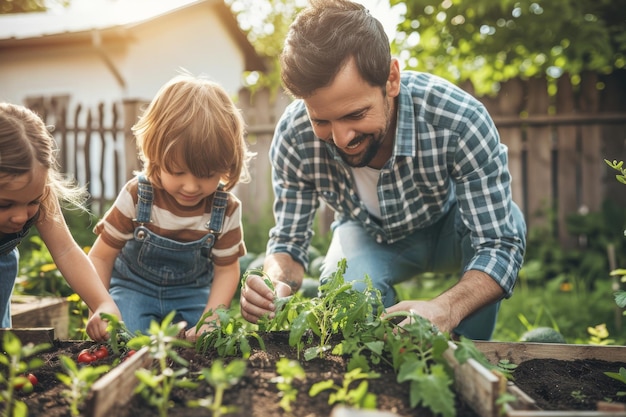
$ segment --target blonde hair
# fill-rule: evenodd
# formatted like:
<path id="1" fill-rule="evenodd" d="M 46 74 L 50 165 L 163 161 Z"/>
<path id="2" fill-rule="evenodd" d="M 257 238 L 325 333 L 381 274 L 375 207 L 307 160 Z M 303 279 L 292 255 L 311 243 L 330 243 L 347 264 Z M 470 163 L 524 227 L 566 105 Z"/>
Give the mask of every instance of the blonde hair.
<path id="1" fill-rule="evenodd" d="M 143 163 L 143 171 L 156 187 L 161 187 L 160 178 L 160 171 L 174 172 L 174 162 L 178 159 L 182 160 L 193 175 L 200 178 L 206 177 L 221 172 L 225 190 L 230 190 L 239 182 L 249 181 L 248 162 L 252 155 L 248 152 L 244 136 L 245 125 L 241 114 L 228 95 L 220 85 L 203 77 L 194 77 L 186 72 L 173 78 L 160 89 L 139 120 L 132 128 L 137 140 L 140 157 Z"/>
<path id="2" fill-rule="evenodd" d="M 47 170 L 47 177 L 41 202 L 39 220 L 43 220 L 48 216 L 55 213 L 56 200 L 60 199 L 86 211 L 84 204 L 88 197 L 84 188 L 78 187 L 74 181 L 64 178 L 60 172 L 56 158 L 57 147 L 53 137 L 41 118 L 37 114 L 25 107 L 9 103 L 0 103 L 0 180 L 7 181 L 14 177 L 31 173 L 38 163 Z"/>

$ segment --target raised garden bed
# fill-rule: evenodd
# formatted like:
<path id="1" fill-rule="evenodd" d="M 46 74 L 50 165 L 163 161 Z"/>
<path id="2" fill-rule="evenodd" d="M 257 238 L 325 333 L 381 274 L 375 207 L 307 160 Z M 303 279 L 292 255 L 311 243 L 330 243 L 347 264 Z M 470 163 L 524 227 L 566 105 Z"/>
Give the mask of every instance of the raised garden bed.
<path id="1" fill-rule="evenodd" d="M 68 302 L 65 298 L 59 297 L 42 297 L 23 295 L 13 295 L 11 298 L 11 306 L 12 328 L 53 328 L 57 338 L 61 340 L 66 340 L 69 336 L 69 313 Z"/>
<path id="2" fill-rule="evenodd" d="M 604 375 L 605 371 L 618 371 L 620 366 L 626 367 L 626 347 L 530 343 L 474 342 L 492 363 L 505 359 L 519 365 L 514 374 L 515 381 L 506 383 L 473 361 L 460 366 L 452 356 L 453 346 L 446 356 L 455 369 L 456 412 L 459 417 L 494 417 L 498 415 L 497 399 L 503 388 L 517 399 L 506 406 L 506 415 L 510 417 L 602 417 L 626 417 L 626 413 L 616 393 L 624 388 L 622 383 Z M 348 358 L 328 354 L 321 358 L 299 362 L 306 372 L 306 380 L 293 382 L 298 391 L 297 401 L 293 403 L 293 416 L 344 416 L 348 417 L 383 416 L 393 417 L 432 416 L 430 410 L 418 407 L 411 410 L 409 403 L 409 389 L 406 383 L 397 383 L 395 374 L 387 367 L 381 365 L 374 368 L 381 376 L 370 381 L 370 391 L 377 396 L 378 412 L 366 412 L 343 407 L 335 407 L 328 404 L 329 395 L 322 393 L 315 397 L 308 396 L 308 391 L 313 384 L 330 378 L 340 385 L 345 373 Z M 225 392 L 224 404 L 237 406 L 239 410 L 229 416 L 268 417 L 285 415 L 278 405 L 280 393 L 276 385 L 276 362 L 283 357 L 297 359 L 296 349 L 289 346 L 287 333 L 271 332 L 263 335 L 265 351 L 253 344 L 245 375 L 238 384 Z M 101 417 L 106 416 L 133 417 L 154 416 L 156 411 L 139 396 L 132 393 L 137 381 L 134 374 L 137 369 L 150 366 L 152 361 L 144 349 L 102 377 L 93 385 L 91 394 L 80 412 L 83 417 Z M 63 387 L 56 377 L 56 373 L 61 371 L 58 357 L 61 353 L 76 357 L 79 351 L 94 344 L 90 341 L 56 341 L 52 350 L 41 355 L 47 365 L 35 372 L 40 381 L 32 394 L 20 394 L 29 407 L 29 416 L 63 417 L 70 416 L 67 402 L 61 394 Z M 207 415 L 207 409 L 187 407 L 187 401 L 213 395 L 213 389 L 205 384 L 195 389 L 176 389 L 172 397 L 174 405 L 169 414 L 174 417 Z M 189 369 L 192 374 L 210 365 L 218 357 L 214 354 L 199 355 L 192 349 L 182 349 L 181 354 L 190 362 Z M 15 333 L 25 342 L 39 343 L 49 341 L 53 334 L 52 329 L 15 329 Z M 557 396 L 567 399 L 571 398 L 575 408 L 558 408 L 564 405 L 545 403 Z"/>
<path id="3" fill-rule="evenodd" d="M 507 415 L 512 417 L 613 416 L 626 417 L 626 404 L 622 403 L 626 398 L 616 395 L 620 391 L 626 391 L 626 384 L 604 375 L 604 372 L 618 372 L 621 367 L 626 367 L 626 346 L 603 346 L 539 343 L 475 342 L 477 346 L 487 357 L 494 364 L 501 360 L 507 360 L 517 365 L 513 375 L 515 379 L 508 383 L 507 391 L 516 397 L 517 401 L 507 406 Z"/>

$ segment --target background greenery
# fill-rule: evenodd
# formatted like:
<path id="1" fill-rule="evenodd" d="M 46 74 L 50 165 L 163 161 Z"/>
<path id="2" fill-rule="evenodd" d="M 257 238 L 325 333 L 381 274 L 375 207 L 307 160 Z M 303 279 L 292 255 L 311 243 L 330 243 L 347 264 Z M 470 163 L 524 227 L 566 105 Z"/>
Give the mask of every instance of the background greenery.
<path id="1" fill-rule="evenodd" d="M 550 92 L 555 93 L 557 79 L 566 73 L 576 86 L 583 71 L 606 73 L 624 69 L 626 62 L 626 0 L 472 0 L 390 0 L 390 4 L 403 12 L 391 49 L 401 60 L 405 68 L 431 72 L 458 83 L 471 81 L 477 94 L 497 94 L 501 82 L 516 77 L 548 77 Z M 617 284 L 609 275 L 608 247 L 613 247 L 619 256 L 626 254 L 624 231 L 626 224 L 624 208 L 606 203 L 601 212 L 572 216 L 568 223 L 568 231 L 582 243 L 573 250 L 560 249 L 552 229 L 530 230 L 526 258 L 513 297 L 502 304 L 495 335 L 496 340 L 517 340 L 526 329 L 539 326 L 553 327 L 561 331 L 569 343 L 589 342 L 589 328 L 605 323 L 615 344 L 625 344 L 621 310 L 616 307 L 613 296 Z M 307 3 L 302 0 L 227 0 L 258 52 L 266 56 L 271 70 L 266 74 L 246 73 L 246 82 L 252 89 L 264 87 L 280 88 L 277 61 L 286 31 L 296 12 Z M 15 291 L 29 294 L 68 296 L 72 293 L 54 267 L 48 253 L 35 234 L 21 245 L 21 275 Z M 244 219 L 246 243 L 251 254 L 241 260 L 247 265 L 261 262 L 268 231 L 273 222 L 268 206 L 268 217 L 260 219 Z M 449 286 L 457 277 L 424 275 L 397 287 L 401 298 L 430 298 Z M 76 240 L 84 247 L 90 246 L 95 238 L 91 231 L 96 219 L 68 211 L 67 219 Z M 47 5 L 43 0 L 0 1 L 0 13 L 40 10 Z M 313 254 L 325 253 L 329 237 L 318 234 L 314 240 Z M 83 319 L 85 312 L 75 300 L 72 309 Z M 68 4 L 68 0 L 55 0 L 56 5 Z M 73 322 L 77 330 L 81 325 L 80 318 Z"/>

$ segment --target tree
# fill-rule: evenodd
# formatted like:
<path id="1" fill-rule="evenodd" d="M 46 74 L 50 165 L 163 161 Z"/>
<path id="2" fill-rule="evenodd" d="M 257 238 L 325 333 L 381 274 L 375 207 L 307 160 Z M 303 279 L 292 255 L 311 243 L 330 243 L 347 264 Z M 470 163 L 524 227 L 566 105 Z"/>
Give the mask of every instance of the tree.
<path id="1" fill-rule="evenodd" d="M 51 1 L 44 0 L 0 0 L 0 14 L 22 13 L 29 12 L 41 12 L 46 11 L 52 1 L 53 2 L 66 7 L 70 0 L 49 0 Z"/>
<path id="2" fill-rule="evenodd" d="M 408 68 L 434 73 L 457 83 L 470 80 L 478 94 L 497 93 L 500 82 L 517 77 L 527 78 L 546 75 L 551 81 L 551 93 L 555 92 L 555 80 L 565 73 L 569 73 L 575 86 L 580 81 L 579 74 L 586 70 L 603 73 L 626 67 L 626 0 L 620 0 L 464 0 L 390 0 L 391 6 L 404 7 L 404 20 L 398 25 L 398 33 L 392 45 L 393 50 L 402 58 Z"/>

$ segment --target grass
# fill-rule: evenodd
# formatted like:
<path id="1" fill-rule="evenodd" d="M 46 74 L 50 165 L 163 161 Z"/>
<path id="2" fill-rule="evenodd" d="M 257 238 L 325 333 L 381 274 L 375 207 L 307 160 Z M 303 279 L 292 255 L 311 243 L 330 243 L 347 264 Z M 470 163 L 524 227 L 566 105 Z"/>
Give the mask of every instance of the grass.
<path id="1" fill-rule="evenodd" d="M 621 311 L 614 302 L 611 283 L 609 279 L 596 283 L 596 290 L 590 292 L 554 281 L 547 283 L 543 286 L 531 285 L 519 280 L 512 297 L 502 302 L 493 338 L 494 341 L 518 342 L 522 334 L 531 328 L 543 326 L 556 329 L 563 335 L 568 343 L 584 344 L 589 342 L 590 336 L 587 329 L 603 323 L 607 325 L 611 339 L 616 341 L 612 344 L 626 345 L 626 317 L 622 317 Z M 439 294 L 454 283 L 452 278 L 442 277 L 426 274 L 396 286 L 399 299 L 429 299 Z"/>

